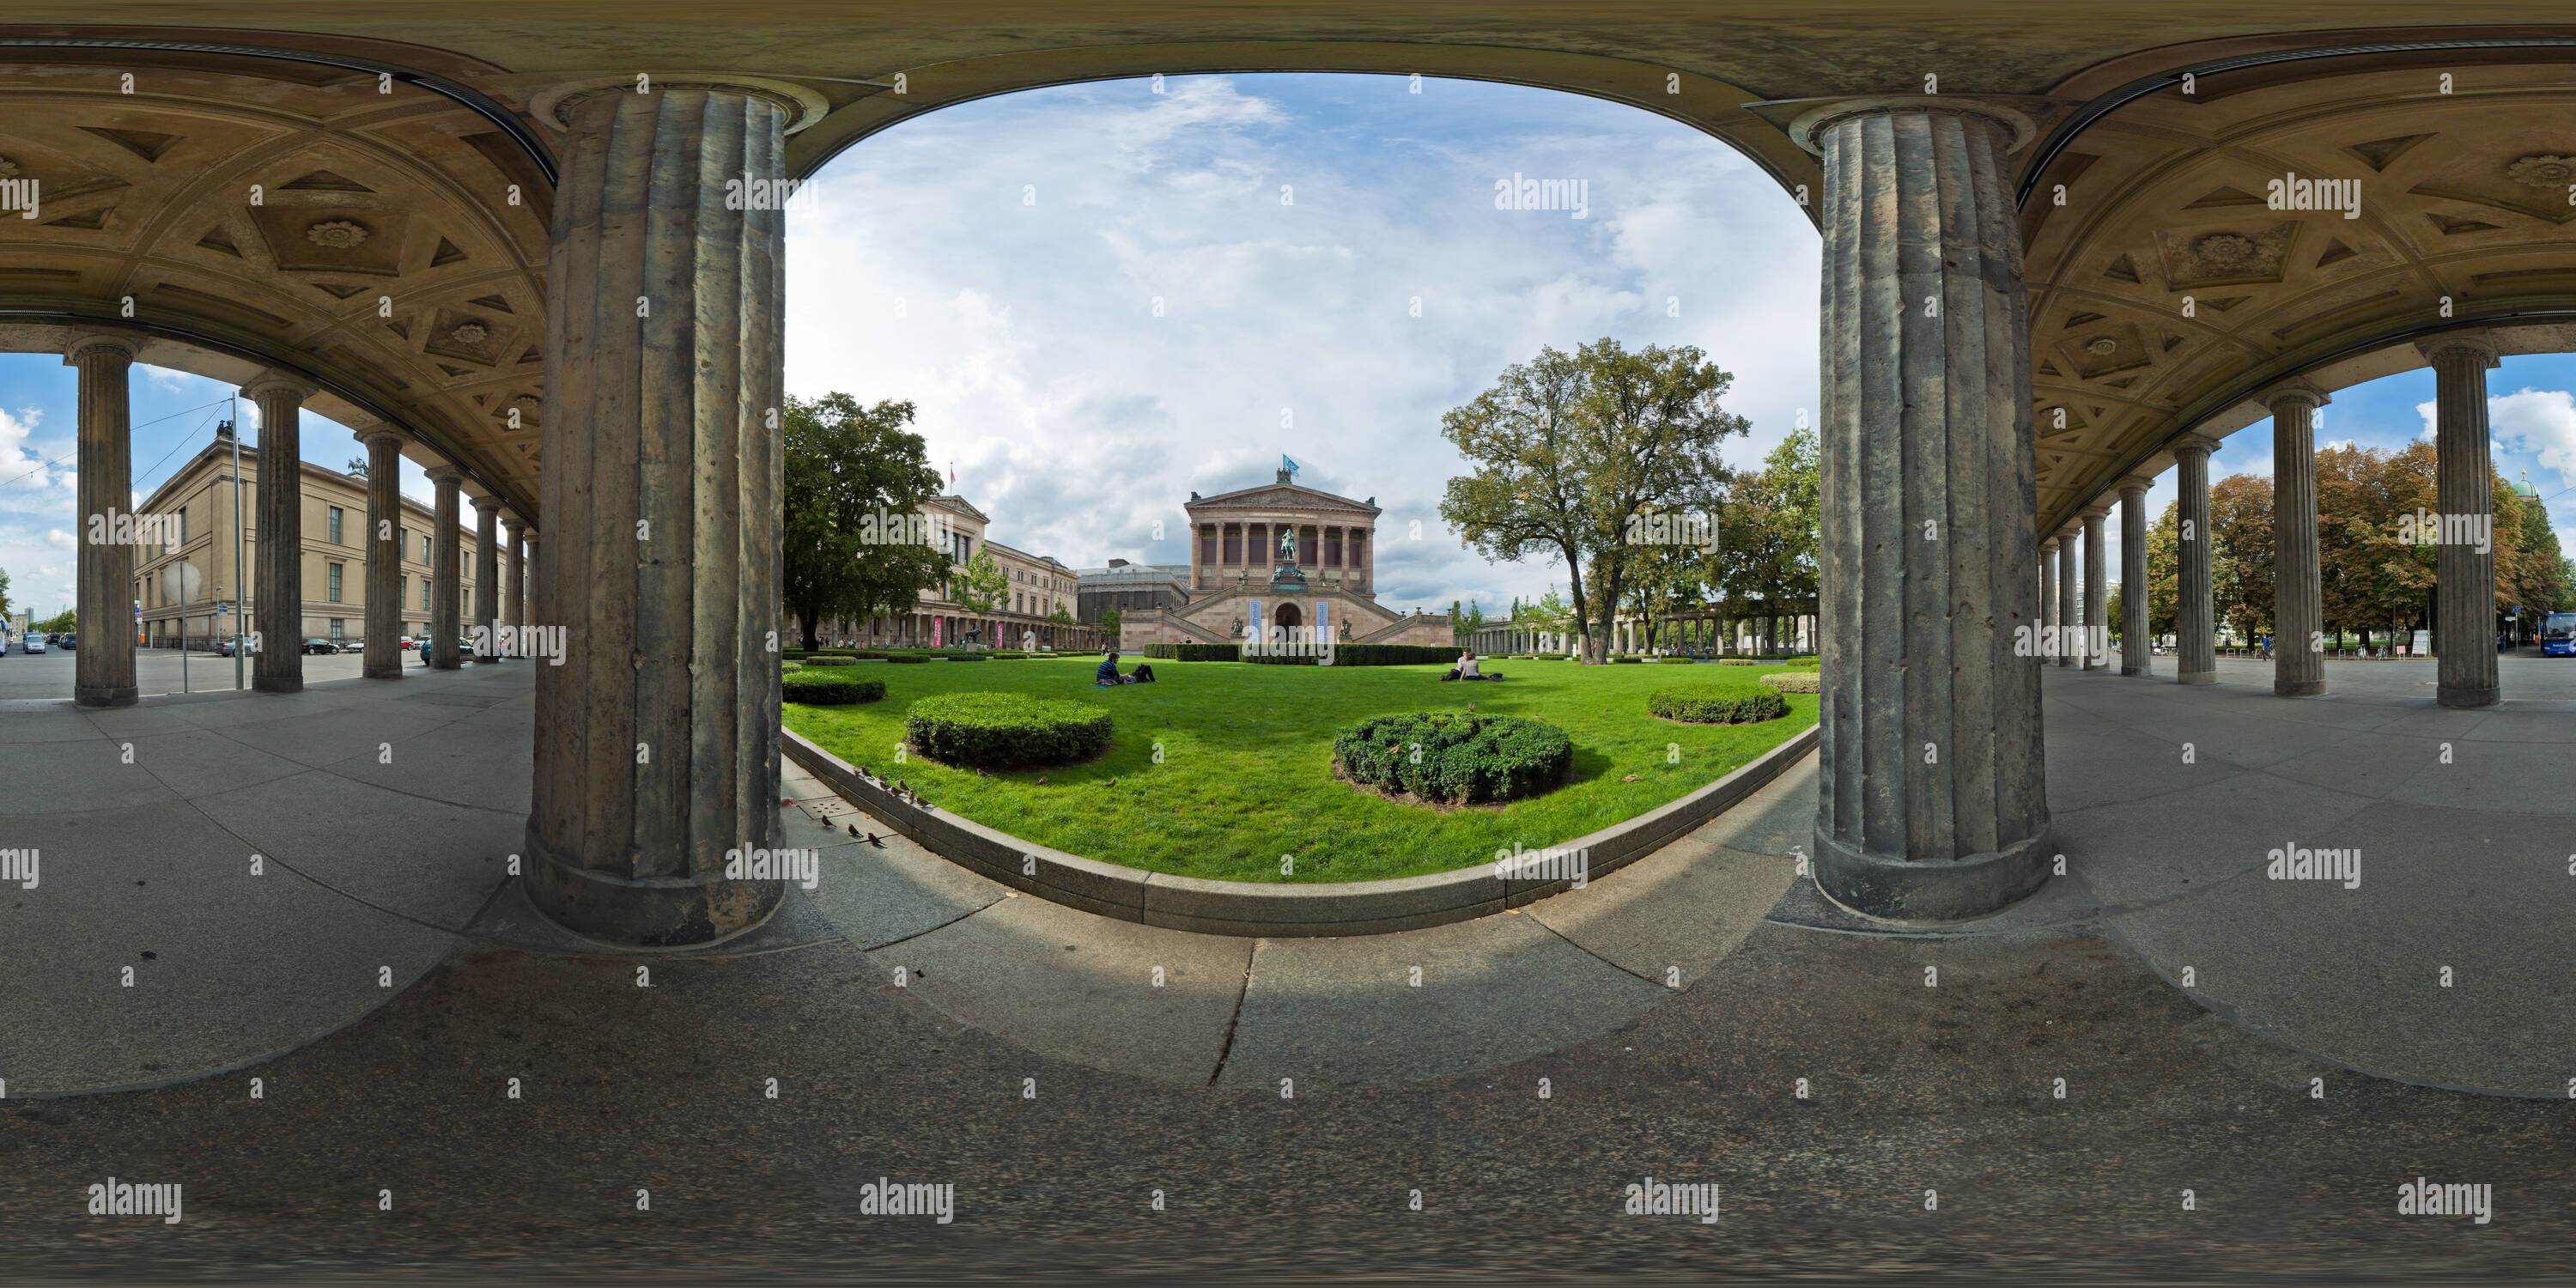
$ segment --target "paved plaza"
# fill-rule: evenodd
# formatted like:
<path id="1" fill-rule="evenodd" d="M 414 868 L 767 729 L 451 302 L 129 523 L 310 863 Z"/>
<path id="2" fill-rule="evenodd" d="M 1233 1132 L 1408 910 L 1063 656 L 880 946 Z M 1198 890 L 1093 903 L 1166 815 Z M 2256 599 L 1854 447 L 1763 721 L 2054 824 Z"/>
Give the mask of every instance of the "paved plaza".
<path id="1" fill-rule="evenodd" d="M 2274 699 L 2262 663 L 2226 661 L 2209 688 L 2055 671 L 2046 678 L 2051 802 L 2069 873 L 2005 916 L 1946 931 L 1896 931 L 1837 910 L 1793 874 L 1814 815 L 1811 766 L 1643 862 L 1521 912 L 1406 934 L 1309 941 L 1206 937 L 1096 917 L 1007 890 L 915 848 L 790 771 L 787 840 L 823 850 L 817 884 L 745 937 L 683 952 L 629 954 L 553 928 L 505 875 L 526 812 L 532 671 L 520 664 L 94 711 L 15 701 L 0 725 L 10 843 L 42 849 L 38 886 L 8 893 L 0 969 L 7 1094 L 0 1213 L 38 1258 L 256 1258 L 292 1242 L 310 1269 L 381 1264 L 455 1240 L 602 1269 L 750 1268 L 792 1250 L 856 1270 L 936 1250 L 960 1267 L 1105 1266 L 1210 1243 L 1286 1267 L 1326 1243 L 1426 1268 L 1492 1266 L 1539 1245 L 1594 1270 L 1984 1264 L 2048 1246 L 2062 1263 L 2224 1267 L 2229 1250 L 2274 1246 L 2285 1268 L 2361 1239 L 2420 1265 L 2498 1270 L 2569 1236 L 2565 1088 L 2576 1043 L 2566 779 L 2576 665 L 2507 658 L 2508 704 L 2482 713 L 2435 708 L 2422 663 L 2332 664 L 2324 698 Z M 2494 1183 L 2511 1215 L 2469 1239 L 2388 1216 L 2389 1186 L 2435 1171 Z M 149 1173 L 190 1181 L 186 1226 L 95 1225 L 64 1198 L 92 1175 Z M 848 1228 L 839 1195 L 864 1173 L 955 1182 L 958 1225 Z M 1618 1222 L 1617 1187 L 1644 1175 L 1725 1183 L 1725 1233 Z M 2360 849 L 2360 884 L 2267 879 L 2267 849 Z M 2191 1253 L 2146 1237 L 2167 1221 L 2191 1221 Z"/>

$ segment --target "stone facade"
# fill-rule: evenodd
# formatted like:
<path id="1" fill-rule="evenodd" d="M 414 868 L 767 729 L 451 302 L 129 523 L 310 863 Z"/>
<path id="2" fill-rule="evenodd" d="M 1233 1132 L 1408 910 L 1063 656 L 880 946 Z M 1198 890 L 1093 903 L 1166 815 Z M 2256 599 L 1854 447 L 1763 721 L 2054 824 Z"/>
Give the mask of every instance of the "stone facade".
<path id="1" fill-rule="evenodd" d="M 1157 643 L 1225 643 L 1242 641 L 1256 628 L 1323 629 L 1335 642 L 1447 645 L 1453 642 L 1448 616 L 1392 610 L 1377 603 L 1374 588 L 1374 523 L 1381 512 L 1371 500 L 1357 501 L 1293 483 L 1291 472 L 1281 468 L 1273 483 L 1204 498 L 1194 493 L 1184 507 L 1191 529 L 1188 603 L 1177 608 L 1122 610 L 1121 648 L 1132 651 Z M 1283 562 L 1282 534 L 1293 534 L 1293 563 Z"/>
<path id="2" fill-rule="evenodd" d="M 1000 602 L 988 611 L 973 611 L 956 599 L 953 582 L 920 591 L 917 611 L 906 614 L 825 621 L 817 631 L 822 644 L 864 647 L 964 647 L 1019 648 L 1029 643 L 1056 649 L 1089 648 L 1097 633 L 1081 623 L 1055 620 L 1059 609 L 1069 617 L 1077 610 L 1077 573 L 1053 557 L 1026 552 L 986 537 L 992 518 L 959 495 L 937 497 L 922 508 L 931 542 L 947 550 L 952 567 L 960 568 L 986 550 L 1011 578 Z M 789 635 L 798 637 L 792 620 Z"/>

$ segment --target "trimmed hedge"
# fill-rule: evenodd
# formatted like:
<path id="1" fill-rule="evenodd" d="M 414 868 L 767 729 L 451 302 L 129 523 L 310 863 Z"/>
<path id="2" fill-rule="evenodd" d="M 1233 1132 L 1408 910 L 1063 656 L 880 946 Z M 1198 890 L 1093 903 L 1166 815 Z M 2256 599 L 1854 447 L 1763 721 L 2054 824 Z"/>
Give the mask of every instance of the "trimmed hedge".
<path id="1" fill-rule="evenodd" d="M 1788 705 L 1779 691 L 1755 685 L 1728 683 L 1680 686 L 1656 690 L 1648 695 L 1648 710 L 1652 715 L 1688 723 L 1719 724 L 1752 723 L 1788 715 Z"/>
<path id="2" fill-rule="evenodd" d="M 781 666 L 782 674 L 793 674 L 805 670 L 805 663 L 794 661 L 782 661 Z"/>
<path id="3" fill-rule="evenodd" d="M 1338 643 L 1331 646 L 1332 664 L 1338 666 L 1450 665 L 1454 663 L 1462 650 L 1455 646 L 1432 646 L 1374 643 Z M 1322 660 L 1319 654 L 1261 655 L 1245 655 L 1239 659 L 1248 663 L 1283 665 L 1319 665 Z"/>
<path id="4" fill-rule="evenodd" d="M 927 697 L 915 702 L 907 713 L 905 741 L 910 747 L 942 763 L 961 768 L 1009 768 L 1077 761 L 1104 751 L 1111 742 L 1112 720 L 1108 710 L 1067 699 L 998 692 L 963 692 Z"/>
<path id="5" fill-rule="evenodd" d="M 853 657 L 816 655 L 805 660 L 806 666 L 839 667 L 855 665 L 857 660 Z"/>
<path id="6" fill-rule="evenodd" d="M 886 689 L 883 681 L 856 677 L 832 671 L 801 671 L 782 676 L 782 701 L 811 705 L 844 705 L 877 701 L 883 698 Z"/>
<path id="7" fill-rule="evenodd" d="M 1173 643 L 1153 643 L 1144 646 L 1142 656 L 1152 660 L 1197 661 L 1239 661 L 1239 644 Z"/>
<path id="8" fill-rule="evenodd" d="M 1434 803 L 1469 804 L 1516 799 L 1542 792 L 1561 780 L 1573 762 L 1570 736 L 1556 726 L 1521 717 L 1470 713 L 1424 712 L 1377 717 L 1343 731 L 1334 741 L 1334 764 L 1348 779 L 1394 792 L 1407 792 Z M 1412 752 L 1419 746 L 1419 764 Z"/>
<path id="9" fill-rule="evenodd" d="M 1696 659 L 1680 656 L 1666 656 L 1656 660 L 1661 664 L 1696 664 Z"/>
<path id="10" fill-rule="evenodd" d="M 920 655 L 890 655 L 883 659 L 891 663 L 926 663 L 931 660 L 929 657 Z"/>
<path id="11" fill-rule="evenodd" d="M 1812 694 L 1820 692 L 1821 677 L 1817 671 L 1794 669 L 1756 677 L 1759 683 L 1774 690 L 1785 693 L 1803 693 Z"/>
<path id="12" fill-rule="evenodd" d="M 1614 664 L 1642 664 L 1647 659 L 1636 655 L 1614 655 L 1608 660 Z"/>

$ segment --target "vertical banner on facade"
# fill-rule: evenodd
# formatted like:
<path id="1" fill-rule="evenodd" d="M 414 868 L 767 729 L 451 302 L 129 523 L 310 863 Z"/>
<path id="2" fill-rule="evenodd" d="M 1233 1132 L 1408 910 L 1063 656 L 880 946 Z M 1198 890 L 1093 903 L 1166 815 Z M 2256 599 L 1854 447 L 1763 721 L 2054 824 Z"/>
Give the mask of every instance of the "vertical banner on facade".
<path id="1" fill-rule="evenodd" d="M 940 617 L 932 617 L 932 647 L 943 647 L 944 625 L 945 619 Z"/>
<path id="2" fill-rule="evenodd" d="M 1250 600 L 1248 607 L 1248 639 L 1256 644 L 1266 640 L 1263 618 L 1263 603 L 1259 600 Z"/>
<path id="3" fill-rule="evenodd" d="M 1319 645 L 1332 639 L 1329 618 L 1330 600 L 1316 600 L 1313 605 L 1312 617 L 1314 624 L 1313 632 L 1314 640 Z"/>

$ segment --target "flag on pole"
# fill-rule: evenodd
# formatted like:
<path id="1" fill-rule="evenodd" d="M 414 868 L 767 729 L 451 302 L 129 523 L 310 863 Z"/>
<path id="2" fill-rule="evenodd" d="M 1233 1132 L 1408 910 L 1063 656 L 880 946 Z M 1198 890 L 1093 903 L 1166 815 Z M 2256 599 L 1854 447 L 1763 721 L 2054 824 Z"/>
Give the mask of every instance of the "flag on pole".
<path id="1" fill-rule="evenodd" d="M 951 466 L 948 473 L 950 482 L 952 486 L 955 484 L 956 478 L 954 467 L 953 457 L 952 459 Z"/>
<path id="2" fill-rule="evenodd" d="M 1287 471 L 1293 478 L 1301 467 L 1283 452 L 1281 468 Z"/>

